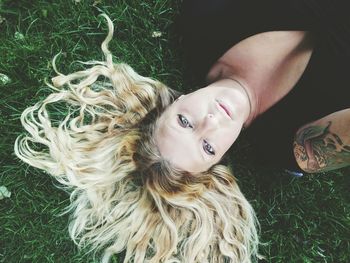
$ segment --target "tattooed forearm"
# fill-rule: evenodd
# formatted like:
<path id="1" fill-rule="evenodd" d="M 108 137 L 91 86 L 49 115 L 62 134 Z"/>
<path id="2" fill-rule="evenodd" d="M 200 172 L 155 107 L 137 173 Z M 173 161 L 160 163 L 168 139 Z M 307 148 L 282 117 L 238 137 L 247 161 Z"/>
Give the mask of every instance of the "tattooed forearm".
<path id="1" fill-rule="evenodd" d="M 328 171 L 350 165 L 350 144 L 345 143 L 342 138 L 350 138 L 350 125 L 349 129 L 345 129 L 345 133 L 340 134 L 336 134 L 336 129 L 332 129 L 333 125 L 331 120 L 322 124 L 313 124 L 302 128 L 297 132 L 294 143 L 294 153 L 297 161 L 300 167 L 307 172 L 317 172 Z"/>

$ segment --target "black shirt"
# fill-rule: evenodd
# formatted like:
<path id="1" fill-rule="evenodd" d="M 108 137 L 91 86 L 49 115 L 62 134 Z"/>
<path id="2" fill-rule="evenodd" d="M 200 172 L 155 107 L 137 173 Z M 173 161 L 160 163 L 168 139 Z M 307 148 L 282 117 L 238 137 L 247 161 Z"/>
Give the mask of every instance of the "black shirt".
<path id="1" fill-rule="evenodd" d="M 296 30 L 309 31 L 312 37 L 314 49 L 306 69 L 291 91 L 276 104 L 267 111 L 255 119 L 246 132 L 251 141 L 255 144 L 257 151 L 266 164 L 274 167 L 298 169 L 293 153 L 292 145 L 295 132 L 303 125 L 323 117 L 336 111 L 350 107 L 350 12 L 348 0 L 293 0 L 289 1 L 273 0 L 184 0 L 179 22 L 187 64 L 195 83 L 201 87 L 205 85 L 205 78 L 210 68 L 226 51 L 239 42 L 246 38 L 263 32 Z"/>

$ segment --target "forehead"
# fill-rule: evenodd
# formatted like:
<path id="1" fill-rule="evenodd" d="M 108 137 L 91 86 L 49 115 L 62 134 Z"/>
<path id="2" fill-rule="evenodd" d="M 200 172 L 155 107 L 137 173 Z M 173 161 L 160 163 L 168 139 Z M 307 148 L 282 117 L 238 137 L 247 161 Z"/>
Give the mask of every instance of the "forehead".
<path id="1" fill-rule="evenodd" d="M 179 169 L 194 173 L 208 170 L 212 164 L 204 158 L 203 154 L 200 152 L 201 148 L 200 147 L 201 143 L 199 139 L 191 133 L 189 129 L 185 129 L 178 124 L 177 119 L 177 115 L 174 111 L 174 104 L 164 112 L 156 124 L 155 139 L 158 148 L 162 156 Z"/>

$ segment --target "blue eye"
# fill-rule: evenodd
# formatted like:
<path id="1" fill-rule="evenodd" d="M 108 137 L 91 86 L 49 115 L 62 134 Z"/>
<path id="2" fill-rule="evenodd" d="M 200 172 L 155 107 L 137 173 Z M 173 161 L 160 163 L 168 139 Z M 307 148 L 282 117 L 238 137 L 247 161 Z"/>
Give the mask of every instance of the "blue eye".
<path id="1" fill-rule="evenodd" d="M 215 155 L 215 151 L 211 145 L 205 140 L 203 142 L 203 148 L 206 153 L 210 155 Z"/>
<path id="2" fill-rule="evenodd" d="M 187 118 L 180 114 L 178 114 L 178 121 L 180 125 L 184 128 L 193 128 L 193 127 L 190 123 Z"/>

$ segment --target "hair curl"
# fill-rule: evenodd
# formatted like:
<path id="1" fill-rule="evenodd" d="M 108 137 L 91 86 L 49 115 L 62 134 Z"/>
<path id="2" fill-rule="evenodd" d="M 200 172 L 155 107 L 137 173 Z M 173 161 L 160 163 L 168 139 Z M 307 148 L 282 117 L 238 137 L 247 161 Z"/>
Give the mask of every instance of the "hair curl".
<path id="1" fill-rule="evenodd" d="M 107 61 L 90 61 L 91 68 L 66 75 L 59 73 L 55 65 L 56 56 L 53 61 L 53 66 L 58 75 L 52 79 L 52 84 L 47 84 L 55 91 L 33 106 L 26 109 L 21 116 L 21 122 L 27 133 L 17 138 L 15 145 L 15 153 L 23 161 L 48 173 L 56 178 L 63 188 L 70 190 L 71 203 L 67 210 L 71 212 L 69 228 L 70 236 L 79 246 L 88 245 L 92 251 L 103 251 L 102 262 L 108 262 L 112 255 L 126 250 L 124 262 L 233 262 L 246 263 L 255 258 L 258 243 L 255 214 L 251 206 L 241 192 L 229 168 L 221 164 L 215 165 L 204 173 L 192 174 L 174 169 L 159 153 L 153 138 L 156 121 L 167 106 L 171 103 L 178 94 L 158 81 L 138 75 L 131 67 L 125 64 L 114 64 L 108 46 L 113 34 L 113 25 L 108 16 L 104 15 L 108 22 L 109 32 L 101 47 Z M 63 120 L 55 121 L 55 105 L 63 102 L 68 111 Z"/>

